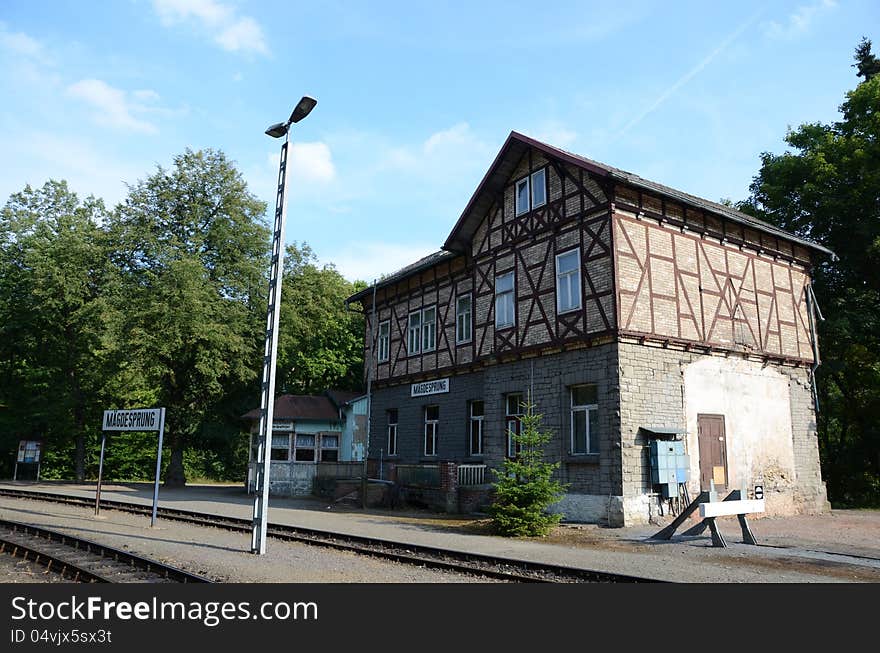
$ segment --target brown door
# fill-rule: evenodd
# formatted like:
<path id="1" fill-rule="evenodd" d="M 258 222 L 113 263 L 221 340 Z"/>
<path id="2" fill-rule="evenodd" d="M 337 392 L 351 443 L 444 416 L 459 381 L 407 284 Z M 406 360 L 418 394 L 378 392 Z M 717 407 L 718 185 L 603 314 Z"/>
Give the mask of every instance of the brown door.
<path id="1" fill-rule="evenodd" d="M 698 414 L 698 436 L 700 467 L 700 481 L 701 489 L 706 491 L 710 490 L 710 480 L 714 480 L 716 490 L 726 489 L 728 478 L 724 416 L 720 415 Z"/>

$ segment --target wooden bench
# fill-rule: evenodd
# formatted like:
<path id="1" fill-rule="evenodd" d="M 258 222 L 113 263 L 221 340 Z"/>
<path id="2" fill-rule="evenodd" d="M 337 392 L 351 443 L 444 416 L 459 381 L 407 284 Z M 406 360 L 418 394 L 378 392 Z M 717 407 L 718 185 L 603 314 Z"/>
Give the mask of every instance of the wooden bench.
<path id="1" fill-rule="evenodd" d="M 706 492 L 701 493 L 671 524 L 650 538 L 669 540 L 680 525 L 698 508 L 702 521 L 681 534 L 688 536 L 701 535 L 708 527 L 711 531 L 713 546 L 726 547 L 727 543 L 717 527 L 715 521 L 716 517 L 736 515 L 742 531 L 743 543 L 757 545 L 757 541 L 751 531 L 746 518 L 746 514 L 764 512 L 764 499 L 755 500 L 741 499 L 742 494 L 741 490 L 734 490 L 722 501 L 708 501 L 710 495 Z"/>

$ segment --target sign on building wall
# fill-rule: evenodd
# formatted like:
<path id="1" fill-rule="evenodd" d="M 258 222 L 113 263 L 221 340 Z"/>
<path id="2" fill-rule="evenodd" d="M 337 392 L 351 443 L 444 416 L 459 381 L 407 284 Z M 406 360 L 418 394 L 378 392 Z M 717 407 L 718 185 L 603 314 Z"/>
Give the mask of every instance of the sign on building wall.
<path id="1" fill-rule="evenodd" d="M 449 391 L 449 378 L 445 378 L 426 382 L 412 384 L 411 389 L 411 397 L 417 397 L 450 392 Z"/>

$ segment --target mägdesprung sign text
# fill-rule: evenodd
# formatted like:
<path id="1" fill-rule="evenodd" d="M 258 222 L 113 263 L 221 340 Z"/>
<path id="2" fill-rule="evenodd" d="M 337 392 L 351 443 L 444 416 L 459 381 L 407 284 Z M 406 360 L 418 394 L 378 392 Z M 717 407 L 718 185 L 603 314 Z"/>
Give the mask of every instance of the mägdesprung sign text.
<path id="1" fill-rule="evenodd" d="M 104 410 L 102 430 L 109 431 L 150 431 L 159 430 L 161 421 L 161 408 L 148 409 L 110 410 Z"/>

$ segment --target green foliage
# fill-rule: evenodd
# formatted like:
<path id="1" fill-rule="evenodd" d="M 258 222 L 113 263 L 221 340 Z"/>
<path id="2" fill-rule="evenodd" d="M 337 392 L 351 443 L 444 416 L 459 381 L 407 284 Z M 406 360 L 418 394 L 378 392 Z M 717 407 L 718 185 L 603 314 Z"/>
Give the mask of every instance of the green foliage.
<path id="1" fill-rule="evenodd" d="M 870 50 L 870 42 L 865 39 L 856 51 L 858 74 L 867 78 L 849 93 L 841 106 L 842 120 L 832 124 L 805 124 L 787 134 L 786 141 L 793 150 L 779 155 L 763 153 L 761 169 L 751 185 L 751 197 L 738 208 L 802 236 L 817 241 L 835 252 L 836 258 L 819 258 L 813 272 L 813 285 L 826 319 L 817 325 L 823 363 L 816 374 L 821 411 L 818 420 L 821 465 L 831 500 L 835 506 L 880 506 L 880 74 L 880 63 Z"/>
<path id="2" fill-rule="evenodd" d="M 552 438 L 552 433 L 540 429 L 542 415 L 534 413 L 534 404 L 527 402 L 523 404 L 524 414 L 521 418 L 521 433 L 510 435 L 519 448 L 517 458 L 504 460 L 500 471 L 492 469 L 498 480 L 494 483 L 495 499 L 489 509 L 495 531 L 503 536 L 545 536 L 559 521 L 562 515 L 548 512 L 549 506 L 559 500 L 566 490 L 566 486 L 552 479 L 554 471 L 560 467 L 559 463 L 549 463 L 543 460 L 545 446 Z"/>
<path id="3" fill-rule="evenodd" d="M 284 326 L 280 333 L 278 363 L 278 386 L 281 391 L 296 394 L 318 393 L 330 388 L 356 390 L 362 388 L 364 319 L 362 313 L 346 310 L 344 300 L 355 293 L 359 287 L 347 281 L 332 265 L 318 266 L 316 257 L 308 245 L 295 243 L 288 246 L 285 259 L 280 321 Z"/>

